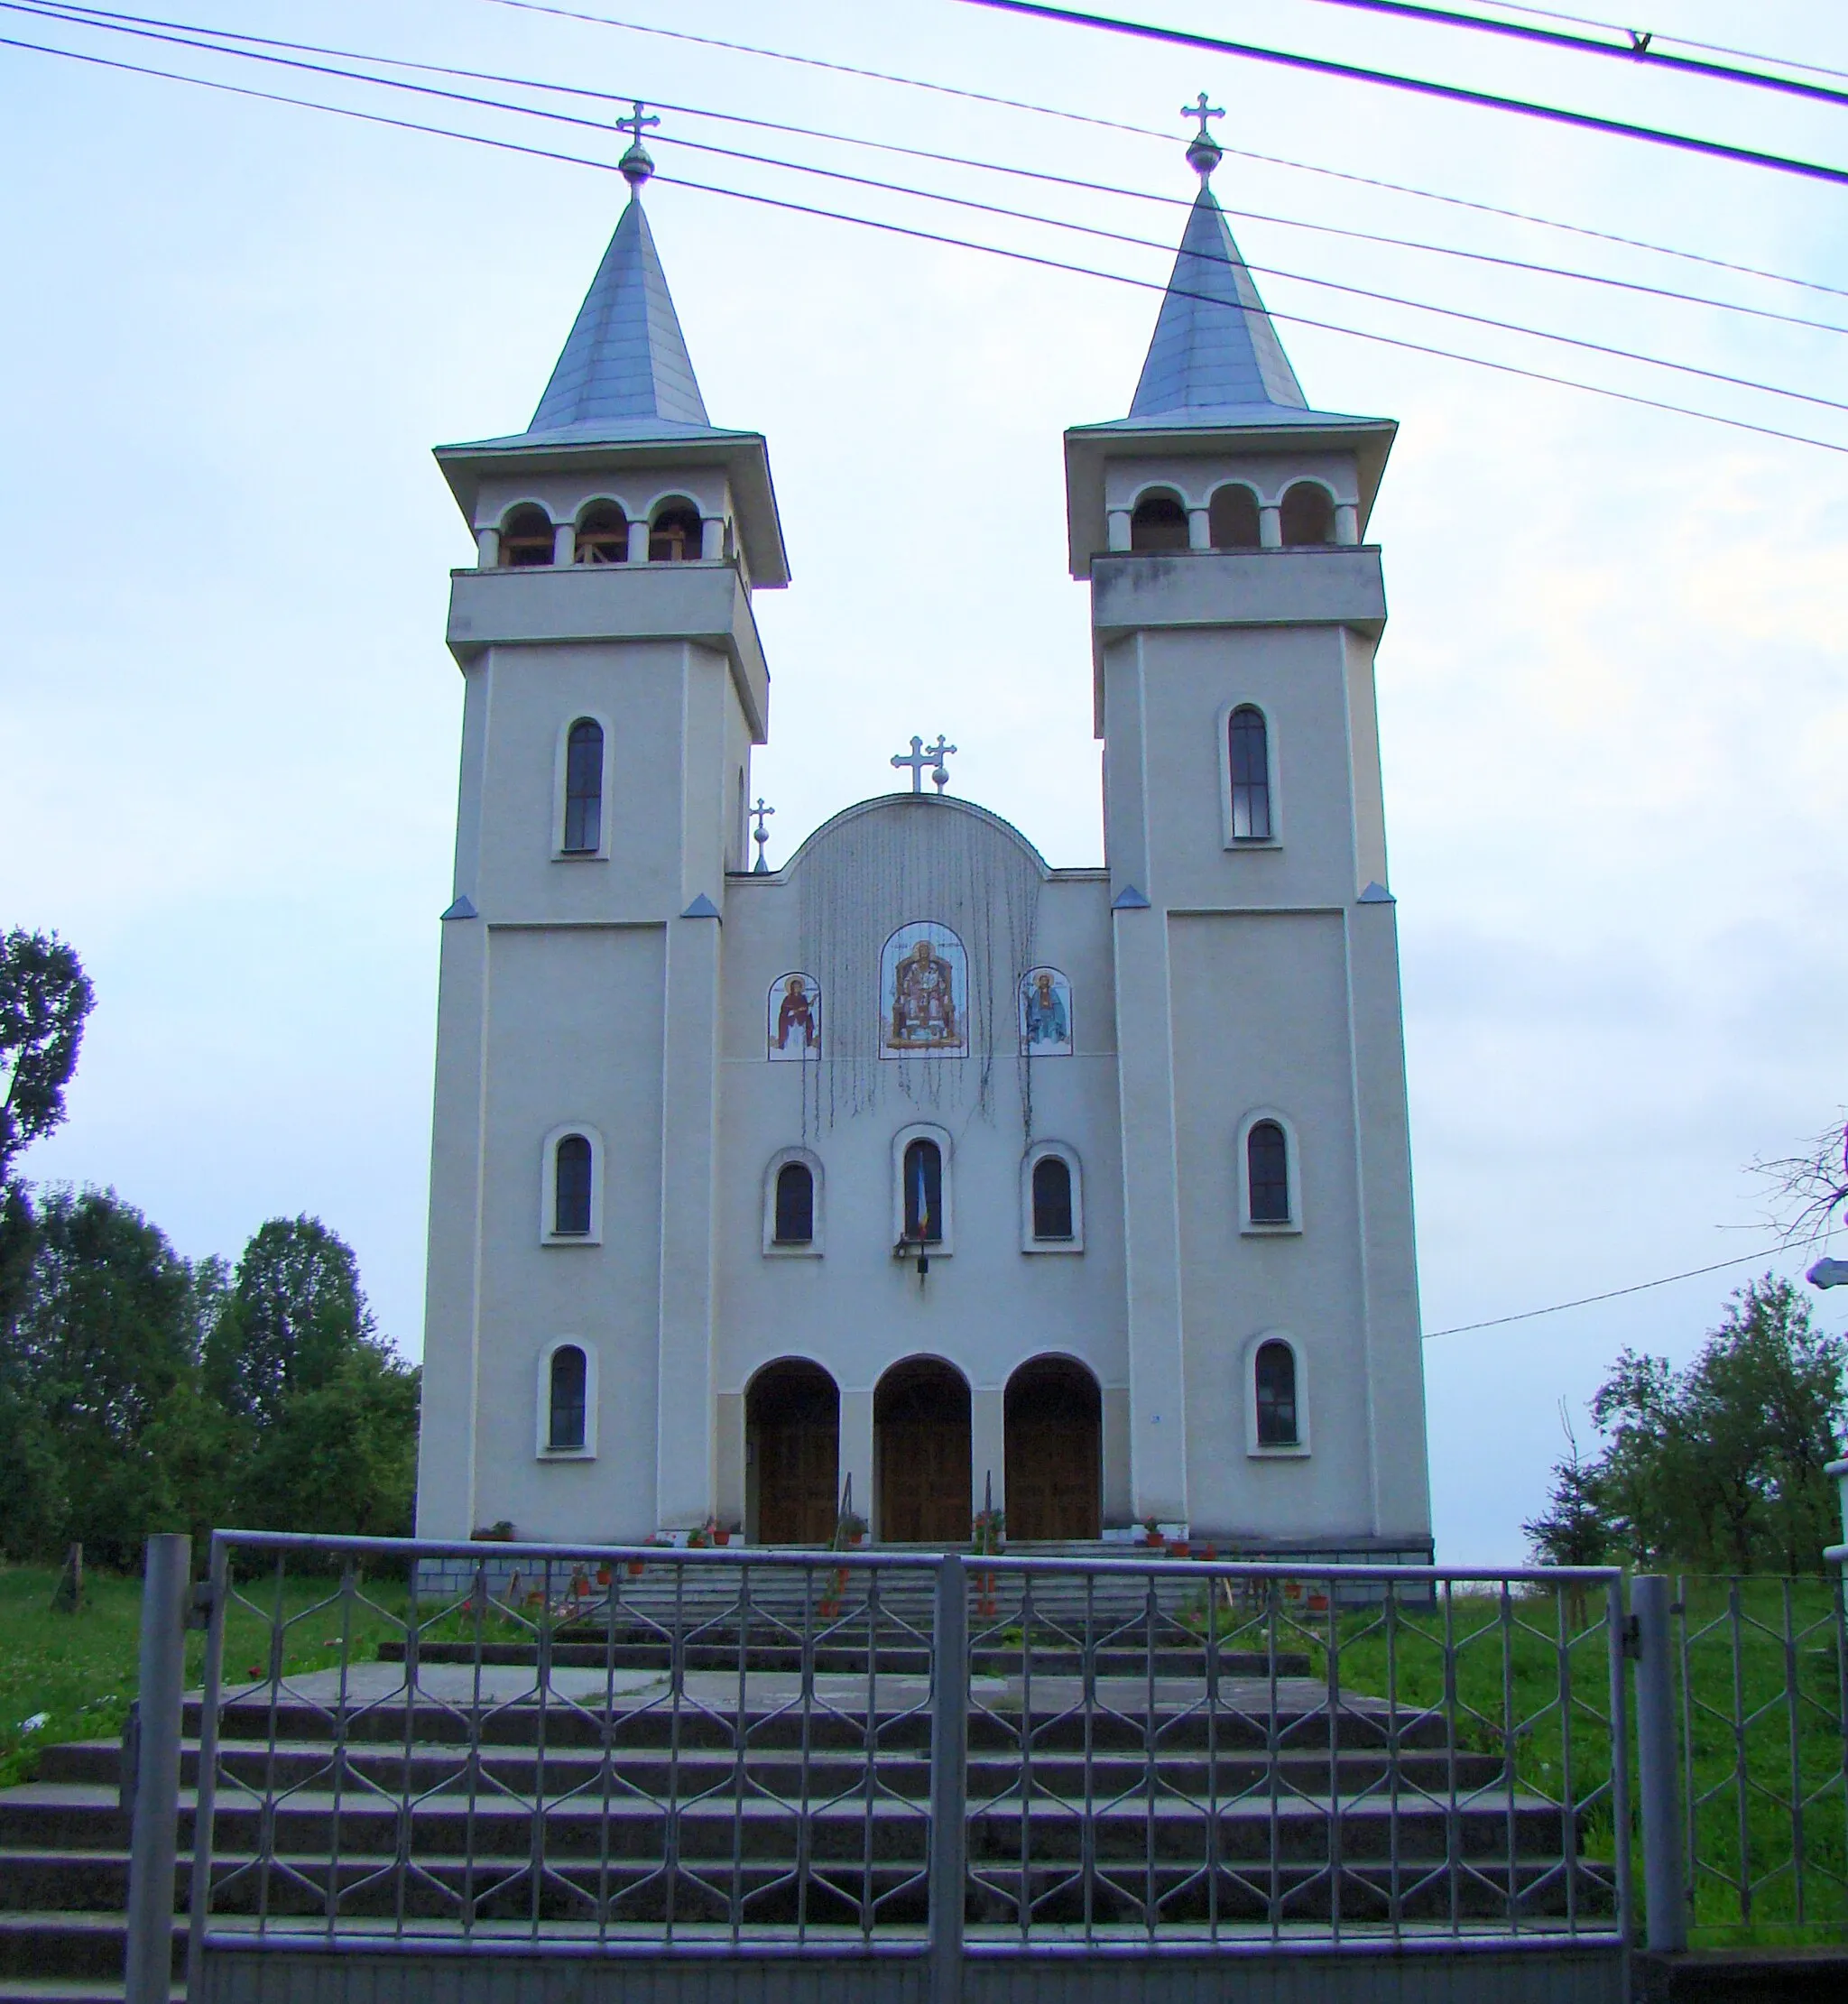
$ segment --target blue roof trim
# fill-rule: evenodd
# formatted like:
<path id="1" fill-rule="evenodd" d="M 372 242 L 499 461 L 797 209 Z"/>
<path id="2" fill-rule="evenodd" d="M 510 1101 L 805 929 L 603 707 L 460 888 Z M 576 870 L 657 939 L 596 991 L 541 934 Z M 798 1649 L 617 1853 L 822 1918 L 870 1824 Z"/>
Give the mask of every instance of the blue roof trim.
<path id="1" fill-rule="evenodd" d="M 1395 903 L 1396 900 L 1393 895 L 1376 881 L 1371 882 L 1360 892 L 1357 901 L 1362 904 Z"/>
<path id="2" fill-rule="evenodd" d="M 1279 411 L 1301 411 L 1307 408 L 1306 398 L 1215 196 L 1204 183 L 1190 213 L 1132 406 L 1132 419 L 1234 407 L 1268 406 Z"/>
<path id="3" fill-rule="evenodd" d="M 640 199 L 633 196 L 623 212 L 531 421 L 528 435 L 578 429 L 631 427 L 638 420 L 705 429 L 710 425 L 662 268 Z"/>
<path id="4" fill-rule="evenodd" d="M 1133 884 L 1126 884 L 1123 890 L 1114 900 L 1112 906 L 1112 910 L 1142 910 L 1150 909 L 1150 900 Z"/>
<path id="5" fill-rule="evenodd" d="M 682 918 L 696 919 L 719 919 L 721 915 L 718 908 L 706 893 L 700 892 L 689 904 L 681 914 Z"/>
<path id="6" fill-rule="evenodd" d="M 457 897 L 450 906 L 440 914 L 440 921 L 473 919 L 479 916 L 476 909 L 465 893 Z"/>

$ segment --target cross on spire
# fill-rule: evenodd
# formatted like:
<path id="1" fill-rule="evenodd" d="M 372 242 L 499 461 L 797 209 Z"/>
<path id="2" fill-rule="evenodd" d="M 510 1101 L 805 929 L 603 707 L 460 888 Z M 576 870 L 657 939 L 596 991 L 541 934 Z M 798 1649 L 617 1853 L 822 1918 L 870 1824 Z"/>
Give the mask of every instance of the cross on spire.
<path id="1" fill-rule="evenodd" d="M 1208 121 L 1224 117 L 1224 108 L 1211 106 L 1206 93 L 1203 89 L 1194 105 L 1181 106 L 1181 115 L 1198 120 L 1198 131 L 1189 141 L 1186 158 L 1205 181 L 1223 157 L 1223 150 L 1208 131 Z"/>
<path id="2" fill-rule="evenodd" d="M 618 163 L 620 171 L 633 190 L 637 190 L 654 172 L 654 164 L 642 140 L 645 129 L 658 127 L 661 122 L 658 115 L 645 115 L 642 101 L 632 101 L 631 115 L 615 120 L 615 129 L 631 134 L 631 143 Z"/>
<path id="3" fill-rule="evenodd" d="M 763 797 L 760 796 L 754 807 L 747 810 L 748 815 L 755 823 L 753 837 L 757 845 L 757 854 L 753 873 L 768 873 L 765 848 L 768 838 L 764 821 L 777 810 L 766 805 Z"/>

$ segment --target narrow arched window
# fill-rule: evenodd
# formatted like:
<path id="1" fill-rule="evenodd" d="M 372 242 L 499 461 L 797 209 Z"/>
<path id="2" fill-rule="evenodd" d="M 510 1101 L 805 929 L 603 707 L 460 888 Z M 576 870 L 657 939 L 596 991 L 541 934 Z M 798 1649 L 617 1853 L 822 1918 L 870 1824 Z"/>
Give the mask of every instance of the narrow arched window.
<path id="1" fill-rule="evenodd" d="M 904 1235 L 907 1243 L 926 1244 L 940 1242 L 943 1234 L 942 1158 L 938 1143 L 926 1138 L 910 1141 L 906 1148 L 902 1162 Z"/>
<path id="2" fill-rule="evenodd" d="M 1212 495 L 1209 510 L 1209 540 L 1215 549 L 1256 549 L 1261 543 L 1259 506 L 1255 494 L 1247 487 L 1236 485 L 1222 487 Z"/>
<path id="3" fill-rule="evenodd" d="M 563 1344 L 553 1352 L 550 1363 L 547 1445 L 550 1450 L 582 1450 L 587 1444 L 587 1364 L 585 1351 L 573 1344 Z"/>
<path id="4" fill-rule="evenodd" d="M 1275 1121 L 1264 1120 L 1252 1124 L 1246 1141 L 1248 1201 L 1252 1224 L 1288 1224 L 1290 1220 L 1288 1146 L 1282 1127 Z"/>
<path id="5" fill-rule="evenodd" d="M 1254 1362 L 1257 1440 L 1260 1446 L 1295 1446 L 1299 1441 L 1296 1362 L 1290 1344 L 1274 1338 L 1260 1344 Z"/>
<path id="6" fill-rule="evenodd" d="M 1234 841 L 1269 841 L 1272 836 L 1267 725 L 1262 713 L 1252 705 L 1242 705 L 1233 710 L 1228 720 L 1228 734 L 1233 837 Z"/>
<path id="7" fill-rule="evenodd" d="M 778 1171 L 775 1187 L 773 1243 L 780 1245 L 808 1245 L 814 1239 L 814 1178 L 809 1166 L 798 1160 L 786 1163 Z"/>
<path id="8" fill-rule="evenodd" d="M 530 503 L 515 509 L 507 518 L 502 529 L 500 549 L 502 566 L 513 568 L 551 565 L 554 555 L 554 531 L 552 523 L 542 509 Z"/>
<path id="9" fill-rule="evenodd" d="M 1281 540 L 1286 548 L 1327 544 L 1333 542 L 1334 517 L 1333 504 L 1326 489 L 1312 482 L 1301 482 L 1289 489 L 1282 501 L 1280 513 Z"/>
<path id="10" fill-rule="evenodd" d="M 573 1134 L 563 1137 L 555 1147 L 553 1232 L 557 1236 L 588 1236 L 591 1228 L 594 1162 L 592 1144 L 584 1135 Z"/>
<path id="11" fill-rule="evenodd" d="M 688 502 L 675 501 L 664 504 L 656 512 L 651 525 L 649 553 L 650 562 L 675 562 L 698 559 L 701 554 L 703 531 L 699 512 Z"/>
<path id="12" fill-rule="evenodd" d="M 1069 1241 L 1074 1235 L 1072 1175 L 1070 1166 L 1061 1156 L 1046 1155 L 1032 1167 L 1032 1237 L 1041 1241 Z"/>
<path id="13" fill-rule="evenodd" d="M 613 503 L 599 503 L 587 511 L 577 529 L 574 559 L 579 563 L 598 565 L 626 562 L 628 551 L 628 530 L 626 519 L 621 508 Z"/>
<path id="14" fill-rule="evenodd" d="M 562 848 L 568 854 L 595 854 L 600 846 L 605 732 L 595 719 L 576 720 L 568 734 L 565 783 L 565 805 Z"/>
<path id="15" fill-rule="evenodd" d="M 1132 552 L 1185 551 L 1189 546 L 1188 515 L 1178 499 L 1166 494 L 1145 496 L 1136 506 L 1131 522 L 1131 548 Z"/>

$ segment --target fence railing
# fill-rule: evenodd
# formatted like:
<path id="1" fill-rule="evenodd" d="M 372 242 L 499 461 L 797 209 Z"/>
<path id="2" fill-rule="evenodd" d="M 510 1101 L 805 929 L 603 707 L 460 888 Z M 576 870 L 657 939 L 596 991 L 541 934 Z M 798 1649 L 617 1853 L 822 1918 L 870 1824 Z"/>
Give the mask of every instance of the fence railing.
<path id="1" fill-rule="evenodd" d="M 660 1953 L 928 1956 L 948 1999 L 965 1956 L 1619 1946 L 1631 1926 L 1630 1770 L 1622 1576 L 1611 1569 L 1508 1571 L 923 1554 L 460 1545 L 227 1533 L 213 1538 L 194 1840 L 192 1963 L 216 1945 L 596 1955 Z"/>

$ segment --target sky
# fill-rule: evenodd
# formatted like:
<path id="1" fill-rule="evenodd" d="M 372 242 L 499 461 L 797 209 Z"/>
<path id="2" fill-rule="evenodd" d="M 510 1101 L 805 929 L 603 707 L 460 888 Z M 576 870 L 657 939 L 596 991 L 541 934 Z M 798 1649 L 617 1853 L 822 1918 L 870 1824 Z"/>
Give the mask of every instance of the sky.
<path id="1" fill-rule="evenodd" d="M 772 861 L 839 808 L 892 784 L 887 758 L 916 731 L 958 743 L 954 787 L 1018 824 L 1056 865 L 1101 861 L 1100 751 L 1091 735 L 1086 599 L 1065 569 L 1061 431 L 1126 411 L 1182 220 L 1192 190 L 1178 106 L 1207 89 L 1229 153 L 1214 180 L 1313 404 L 1397 418 L 1401 428 L 1370 533 L 1383 547 L 1391 617 L 1377 664 L 1392 883 L 1399 902 L 1437 1556 L 1457 1565 L 1518 1561 L 1569 1418 L 1591 1445 L 1585 1402 L 1623 1345 L 1688 1360 L 1747 1274 L 1802 1271 L 1815 1249 L 1487 1330 L 1439 1333 L 1754 1254 L 1776 1245 L 1753 1160 L 1796 1150 L 1843 1106 L 1844 660 L 1844 337 L 1763 316 L 1848 325 L 1848 188 L 1557 125 L 933 0 L 882 10 L 818 0 L 568 0 L 625 29 L 486 0 L 174 0 L 171 19 L 645 98 L 664 106 L 648 211 L 713 421 L 766 432 L 796 582 L 756 602 L 773 677 L 772 734 L 752 781 L 773 805 Z M 461 686 L 441 641 L 448 569 L 473 558 L 430 448 L 520 429 L 535 404 L 621 206 L 614 173 L 0 47 L 0 924 L 55 929 L 79 949 L 98 993 L 65 1127 L 25 1158 L 32 1178 L 114 1186 L 192 1256 L 235 1256 L 266 1216 L 316 1214 L 353 1242 L 383 1328 L 420 1351 L 439 913 L 448 900 Z M 1848 110 L 1290 0 L 1164 0 L 1150 18 L 1816 160 L 1848 163 Z M 575 127 L 50 23 L 12 8 L 0 34 L 614 162 L 597 99 L 571 100 Z M 1659 0 L 1654 28 L 1848 69 L 1848 14 L 1824 0 Z M 1827 442 L 1793 443 L 1333 330 L 1335 326 L 1549 373 Z M 1375 232 L 1733 301 L 1759 317 L 1327 234 Z M 1101 240 L 731 156 L 742 152 L 913 185 L 1146 240 Z M 1125 285 L 739 199 L 750 192 L 1124 273 Z M 721 111 L 1101 183 L 1064 187 L 715 121 Z M 1806 402 L 1482 326 L 1483 316 L 1801 392 Z M 1079 115 L 1059 118 L 815 66 L 876 69 Z M 815 58 L 804 66 L 637 31 L 637 23 Z M 1309 277 L 1449 308 L 1455 319 L 1306 283 Z M 1586 231 L 1680 248 L 1719 264 L 1672 259 Z"/>

